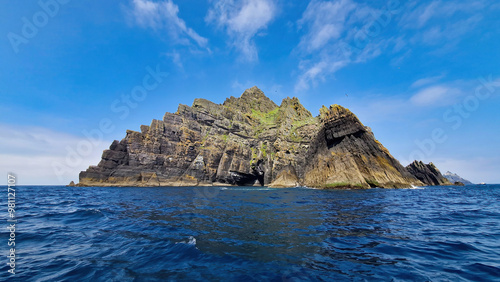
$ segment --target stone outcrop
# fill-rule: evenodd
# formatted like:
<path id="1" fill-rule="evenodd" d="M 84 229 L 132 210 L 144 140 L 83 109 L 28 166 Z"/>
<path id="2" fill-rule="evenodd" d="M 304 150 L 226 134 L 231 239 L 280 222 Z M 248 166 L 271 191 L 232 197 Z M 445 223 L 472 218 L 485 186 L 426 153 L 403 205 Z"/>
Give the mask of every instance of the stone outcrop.
<path id="1" fill-rule="evenodd" d="M 293 166 L 289 165 L 289 166 L 284 167 L 271 184 L 268 185 L 269 187 L 274 188 L 276 188 L 297 187 L 301 185 L 295 169 Z"/>
<path id="2" fill-rule="evenodd" d="M 433 163 L 425 164 L 421 161 L 415 161 L 406 167 L 409 172 L 418 179 L 426 185 L 430 186 L 441 185 L 452 185 L 449 180 L 445 178 Z"/>
<path id="3" fill-rule="evenodd" d="M 222 104 L 216 104 L 204 99 L 195 99 L 192 106 L 180 105 L 176 113 L 166 113 L 163 120 L 153 120 L 149 126 L 141 125 L 140 132 L 128 130 L 124 139 L 112 143 L 108 150 L 104 151 L 100 163 L 80 173 L 79 186 L 190 186 L 213 185 L 262 185 L 274 187 L 287 187 L 304 186 L 330 188 L 406 187 L 423 184 L 397 161 L 382 144 L 377 141 L 369 128 L 364 126 L 352 112 L 338 105 L 320 108 L 320 116 L 315 117 L 301 105 L 297 98 L 285 98 L 279 107 L 259 89 L 254 87 L 245 91 L 239 98 L 230 97 Z"/>
<path id="4" fill-rule="evenodd" d="M 381 143 L 377 141 L 369 128 L 364 126 L 352 112 L 338 105 L 334 105 L 329 108 L 323 107 L 320 111 L 320 127 L 316 136 L 311 144 L 311 148 L 306 157 L 304 180 L 305 185 L 315 187 L 335 187 L 342 186 L 366 188 L 375 187 L 406 187 L 420 184 L 389 152 Z"/>
<path id="5" fill-rule="evenodd" d="M 464 185 L 473 185 L 473 183 L 463 178 L 456 174 L 449 171 L 442 175 L 452 183 L 454 183 L 454 185 L 460 185 L 455 183 L 457 182 L 461 183 Z"/>

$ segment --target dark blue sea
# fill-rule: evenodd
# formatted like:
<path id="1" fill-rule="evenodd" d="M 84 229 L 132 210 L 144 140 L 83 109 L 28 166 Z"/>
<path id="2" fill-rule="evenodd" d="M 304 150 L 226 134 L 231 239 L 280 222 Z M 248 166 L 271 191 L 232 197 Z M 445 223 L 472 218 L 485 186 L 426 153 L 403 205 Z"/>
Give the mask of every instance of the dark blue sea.
<path id="1" fill-rule="evenodd" d="M 7 192 L 1 199 L 0 220 L 5 227 L 0 231 L 1 280 L 20 281 L 289 281 L 500 281 L 500 184 L 462 187 L 428 187 L 417 189 L 324 190 L 302 188 L 288 189 L 275 189 L 244 187 L 100 188 L 49 186 L 16 186 L 16 276 L 8 274 L 8 253 Z"/>

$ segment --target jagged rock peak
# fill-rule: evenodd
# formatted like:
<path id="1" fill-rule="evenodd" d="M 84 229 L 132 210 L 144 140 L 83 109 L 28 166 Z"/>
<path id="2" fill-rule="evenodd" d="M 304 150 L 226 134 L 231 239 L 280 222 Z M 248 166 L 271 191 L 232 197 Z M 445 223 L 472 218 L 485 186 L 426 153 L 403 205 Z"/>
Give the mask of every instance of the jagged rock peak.
<path id="1" fill-rule="evenodd" d="M 336 104 L 332 105 L 328 108 L 323 105 L 320 109 L 320 117 L 322 121 L 326 121 L 338 119 L 346 117 L 352 118 L 357 121 L 360 122 L 358 118 L 348 109 Z"/>
<path id="2" fill-rule="evenodd" d="M 406 168 L 411 174 L 425 184 L 430 186 L 437 185 L 451 185 L 450 181 L 444 177 L 436 166 L 431 162 L 429 164 L 425 164 L 421 161 L 415 161 L 408 165 Z"/>
<path id="3" fill-rule="evenodd" d="M 312 118 L 312 114 L 301 104 L 298 98 L 294 97 L 292 98 L 288 97 L 283 99 L 281 104 L 279 108 L 279 116 L 278 120 L 280 123 L 287 122 L 291 123 L 297 121 L 299 121 Z"/>
<path id="4" fill-rule="evenodd" d="M 267 98 L 262 90 L 257 87 L 258 86 L 254 86 L 250 88 L 245 90 L 242 94 L 240 98 L 257 98 L 255 99 L 263 98 Z"/>
<path id="5" fill-rule="evenodd" d="M 244 91 L 240 98 L 236 98 L 232 96 L 226 99 L 223 105 L 231 108 L 240 110 L 244 113 L 248 113 L 252 112 L 252 110 L 261 112 L 266 113 L 273 110 L 278 107 L 275 103 L 264 94 L 258 87 L 255 86 Z"/>
<path id="6" fill-rule="evenodd" d="M 297 98 L 285 98 L 279 107 L 256 87 L 248 88 L 239 98 L 229 97 L 222 105 L 203 99 L 195 99 L 192 106 L 180 105 L 176 113 L 166 113 L 163 120 L 153 120 L 150 125 L 141 125 L 140 132 L 128 130 L 124 139 L 112 143 L 103 153 L 100 163 L 81 172 L 79 186 L 189 186 L 212 185 L 266 185 L 278 187 L 294 187 L 298 185 L 313 187 L 333 188 L 406 187 L 423 184 L 397 161 L 351 111 L 338 105 L 321 108 L 319 117 L 314 117 L 302 106 Z M 421 170 L 424 179 L 435 177 L 439 183 L 440 176 L 434 176 L 437 169 L 431 164 L 415 163 L 417 173 Z"/>
<path id="7" fill-rule="evenodd" d="M 443 176 L 446 178 L 452 183 L 460 182 L 466 185 L 472 185 L 473 183 L 468 180 L 463 178 L 457 174 L 449 171 L 447 171 Z"/>
<path id="8" fill-rule="evenodd" d="M 297 97 L 293 97 L 293 98 L 288 97 L 284 99 L 283 98 L 280 108 L 284 109 L 285 108 L 289 108 L 295 112 L 297 116 L 312 117 L 312 114 L 302 105 Z"/>

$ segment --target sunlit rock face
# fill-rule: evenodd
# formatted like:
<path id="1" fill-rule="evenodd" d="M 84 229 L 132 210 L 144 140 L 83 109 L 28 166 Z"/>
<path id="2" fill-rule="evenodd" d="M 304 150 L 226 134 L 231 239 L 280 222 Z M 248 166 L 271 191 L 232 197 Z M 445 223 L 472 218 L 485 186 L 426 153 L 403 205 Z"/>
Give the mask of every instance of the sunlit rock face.
<path id="1" fill-rule="evenodd" d="M 328 188 L 406 187 L 424 184 L 393 158 L 385 147 L 377 141 L 369 128 L 364 126 L 352 112 L 338 105 L 320 108 L 320 116 L 315 117 L 301 105 L 297 98 L 285 98 L 279 107 L 255 86 L 244 92 L 239 98 L 230 97 L 222 104 L 216 104 L 204 99 L 195 99 L 192 106 L 180 105 L 176 113 L 166 113 L 163 120 L 153 120 L 149 126 L 143 125 L 140 132 L 128 130 L 125 138 L 112 143 L 109 149 L 104 151 L 100 163 L 81 172 L 79 186 L 179 186 L 232 185 L 286 187 L 304 186 Z"/>

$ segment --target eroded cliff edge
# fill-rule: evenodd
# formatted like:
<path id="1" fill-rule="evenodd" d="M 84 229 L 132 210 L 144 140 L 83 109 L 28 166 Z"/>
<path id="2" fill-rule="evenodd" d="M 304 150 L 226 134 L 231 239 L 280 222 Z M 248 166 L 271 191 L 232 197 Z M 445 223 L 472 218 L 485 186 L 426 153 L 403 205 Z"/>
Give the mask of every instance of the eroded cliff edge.
<path id="1" fill-rule="evenodd" d="M 405 187 L 424 184 L 403 167 L 375 137 L 369 128 L 364 126 L 352 112 L 338 105 L 321 108 L 319 116 L 315 117 L 301 105 L 297 98 L 285 98 L 279 107 L 256 86 L 247 90 L 238 98 L 230 97 L 221 105 L 202 99 L 195 99 L 192 106 L 180 105 L 176 113 L 166 113 L 162 121 L 154 119 L 150 126 L 143 125 L 140 132 L 128 130 L 125 138 L 112 143 L 109 149 L 104 151 L 100 163 L 81 172 L 79 186 L 190 186 L 213 185 L 262 185 L 274 187 L 290 187 L 302 185 L 321 188 L 340 187 L 366 188 L 373 187 Z"/>

